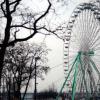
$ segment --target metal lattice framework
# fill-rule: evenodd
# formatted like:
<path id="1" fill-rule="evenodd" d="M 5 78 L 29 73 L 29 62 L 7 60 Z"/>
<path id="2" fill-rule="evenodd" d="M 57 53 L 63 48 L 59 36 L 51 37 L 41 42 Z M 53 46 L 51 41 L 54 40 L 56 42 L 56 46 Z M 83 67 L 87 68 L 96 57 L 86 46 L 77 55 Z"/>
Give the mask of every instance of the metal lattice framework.
<path id="1" fill-rule="evenodd" d="M 98 92 L 97 89 L 98 80 L 100 80 L 100 10 L 95 4 L 91 3 L 82 3 L 84 4 L 80 4 L 73 12 L 69 21 L 67 28 L 67 34 L 64 35 L 64 64 L 66 75 L 66 77 L 65 82 L 64 82 L 60 92 L 61 93 L 63 89 L 70 80 L 71 90 L 71 96 L 72 100 L 74 100 L 76 96 L 76 94 L 80 93 L 85 94 L 82 96 L 86 99 L 84 100 L 88 100 L 92 97 L 98 96 L 97 95 Z M 80 99 L 81 98 L 77 99 L 80 100 Z M 58 96 L 57 99 L 58 100 Z"/>

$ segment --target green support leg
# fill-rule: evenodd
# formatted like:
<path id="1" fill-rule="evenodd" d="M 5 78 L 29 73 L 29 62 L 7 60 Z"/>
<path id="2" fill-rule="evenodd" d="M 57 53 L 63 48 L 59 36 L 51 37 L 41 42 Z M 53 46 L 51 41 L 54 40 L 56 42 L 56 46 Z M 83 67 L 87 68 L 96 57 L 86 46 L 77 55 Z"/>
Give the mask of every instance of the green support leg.
<path id="1" fill-rule="evenodd" d="M 75 96 L 76 88 L 76 79 L 78 74 L 78 70 L 79 58 L 80 54 L 79 54 L 76 64 L 75 69 L 74 78 L 72 88 L 72 100 L 74 100 Z"/>
<path id="2" fill-rule="evenodd" d="M 86 100 L 89 100 L 88 89 L 87 91 L 87 86 L 85 78 L 85 71 L 84 71 L 81 59 L 81 55 L 79 58 L 80 65 L 81 63 L 81 68 L 83 75 L 83 80 L 85 85 L 87 97 L 86 96 Z"/>
<path id="3" fill-rule="evenodd" d="M 56 100 L 59 100 L 59 97 L 62 92 L 63 89 L 69 77 L 71 72 L 72 72 L 74 66 L 77 60 L 79 55 L 77 55 L 76 59 L 75 59 L 71 68 L 69 72 L 67 78 L 66 76 L 66 80 L 65 80 L 61 89 L 57 97 L 56 96 Z"/>

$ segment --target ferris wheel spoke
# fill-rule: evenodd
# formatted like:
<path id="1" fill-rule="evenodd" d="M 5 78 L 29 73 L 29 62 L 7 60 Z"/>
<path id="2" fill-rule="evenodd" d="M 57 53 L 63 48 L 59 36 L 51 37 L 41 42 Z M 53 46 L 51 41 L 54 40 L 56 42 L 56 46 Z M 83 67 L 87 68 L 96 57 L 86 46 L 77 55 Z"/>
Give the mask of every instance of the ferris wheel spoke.
<path id="1" fill-rule="evenodd" d="M 97 37 L 99 38 L 97 38 L 92 42 L 91 47 L 92 47 L 100 40 L 100 36 Z"/>
<path id="2" fill-rule="evenodd" d="M 99 40 L 96 44 L 91 47 L 91 49 L 95 50 L 100 47 L 99 43 L 100 45 L 100 41 Z"/>
<path id="3" fill-rule="evenodd" d="M 89 75 L 90 83 L 90 87 L 91 93 L 94 93 L 94 89 L 92 88 L 95 88 L 95 83 L 92 73 L 89 72 L 88 75 Z"/>
<path id="4" fill-rule="evenodd" d="M 93 59 L 95 62 L 96 60 L 98 64 L 100 61 L 100 60 L 97 59 L 97 57 L 94 57 Z M 100 55 L 96 55 L 96 56 L 100 56 Z"/>
<path id="5" fill-rule="evenodd" d="M 80 93 L 82 93 L 82 90 L 84 94 L 85 84 L 84 86 L 84 81 L 83 74 L 80 81 L 80 86 L 79 90 L 80 88 Z"/>
<path id="6" fill-rule="evenodd" d="M 92 19 L 90 22 L 91 22 L 92 26 L 88 29 L 90 33 L 90 42 L 89 40 L 90 44 L 92 40 L 93 42 L 93 38 L 94 40 L 97 35 L 98 25 L 97 20 L 93 15 L 93 11 L 91 15 L 90 15 Z M 94 21 L 94 19 L 95 19 L 95 20 Z M 90 29 L 91 29 L 91 30 L 90 31 Z M 95 33 L 96 33 L 96 34 L 95 35 Z"/>
<path id="7" fill-rule="evenodd" d="M 81 43 L 79 44 L 83 44 L 83 40 L 82 40 L 84 28 L 83 25 L 84 27 L 84 22 L 81 21 L 85 20 L 83 18 L 83 14 L 85 13 L 82 12 L 81 16 L 78 17 L 75 29 L 76 29 L 79 29 L 78 32 L 77 31 L 77 30 L 75 31 L 77 32 L 75 33 L 79 33 L 75 35 L 77 36 L 75 37 L 77 37 L 76 40 L 78 44 Z M 80 24 L 81 22 L 81 26 Z M 79 20 L 79 21 L 78 22 L 78 20 Z M 80 42 L 79 43 L 79 41 L 80 41 Z"/>
<path id="8" fill-rule="evenodd" d="M 98 27 L 96 22 L 94 21 L 93 16 L 93 12 L 90 11 L 90 15 L 89 13 L 90 18 L 88 18 L 92 20 L 89 20 L 88 27 L 89 25 L 88 31 L 89 35 L 88 38 L 89 36 L 88 43 L 91 43 L 92 38 L 93 38 L 97 27 Z M 91 16 L 92 16 L 92 17 L 91 18 Z"/>
<path id="9" fill-rule="evenodd" d="M 94 69 L 98 74 L 100 78 L 100 72 L 96 66 L 92 59 L 90 59 L 90 61 L 93 66 Z"/>
<path id="10" fill-rule="evenodd" d="M 74 36 L 72 36 L 72 38 L 75 37 L 75 39 L 71 39 L 77 42 L 78 45 L 80 40 L 81 42 L 80 38 L 81 37 L 76 35 L 78 34 L 74 34 Z M 80 26 L 76 25 L 80 23 L 76 21 L 75 26 L 73 30 L 75 32 L 77 32 L 76 29 L 78 26 L 79 32 L 81 29 L 80 30 Z M 80 32 L 80 33 L 81 33 L 82 32 Z"/>
<path id="11" fill-rule="evenodd" d="M 85 15 L 88 15 L 85 17 L 85 19 L 88 19 L 85 21 L 85 26 L 84 27 L 86 27 L 86 29 L 84 30 L 84 34 L 87 41 L 86 43 L 89 43 L 91 39 L 91 36 L 93 34 L 94 28 L 92 28 L 93 27 L 93 23 L 92 22 L 93 21 L 93 12 L 91 12 L 90 10 L 87 10 L 87 12 L 88 14 L 85 13 Z M 90 13 L 89 12 L 90 12 Z M 92 30 L 91 30 L 92 29 Z M 90 31 L 91 31 L 91 32 Z M 88 38 L 88 39 L 87 39 Z"/>
<path id="12" fill-rule="evenodd" d="M 83 76 L 81 70 L 82 69 L 79 69 L 77 81 L 78 84 L 77 85 L 78 92 L 80 92 L 81 94 L 82 86 L 81 86 L 83 83 Z"/>
<path id="13" fill-rule="evenodd" d="M 86 29 L 85 30 L 85 36 L 86 34 L 85 38 L 89 38 L 84 40 L 86 40 L 86 43 L 88 43 L 90 39 L 90 36 L 89 27 L 91 24 L 90 17 L 90 13 L 89 12 L 91 11 L 87 10 L 86 11 L 87 14 L 88 12 L 88 16 L 86 13 L 86 17 L 85 20 L 86 18 L 85 25 Z M 89 17 L 89 18 L 88 19 L 88 17 Z M 87 22 L 87 23 L 86 24 L 86 22 Z"/>
<path id="14" fill-rule="evenodd" d="M 91 42 L 93 42 L 95 41 L 96 37 L 98 37 L 98 34 L 100 30 L 100 27 L 98 27 L 99 25 L 100 24 L 96 21 L 98 20 L 94 21 L 93 28 L 91 29 L 95 30 L 91 32 L 94 34 L 91 34 L 91 38 L 90 42 L 91 43 L 90 46 L 92 43 Z"/>
<path id="15" fill-rule="evenodd" d="M 94 42 L 96 38 L 98 35 L 99 31 L 98 27 L 95 26 L 98 26 L 96 25 L 93 26 L 96 27 L 95 30 L 94 28 L 94 32 L 91 32 L 94 34 L 91 34 L 91 37 L 89 43 L 89 44 L 91 48 L 94 44 Z"/>
<path id="16" fill-rule="evenodd" d="M 97 48 L 91 48 L 98 53 L 97 51 L 100 51 L 100 47 L 95 47 Z"/>

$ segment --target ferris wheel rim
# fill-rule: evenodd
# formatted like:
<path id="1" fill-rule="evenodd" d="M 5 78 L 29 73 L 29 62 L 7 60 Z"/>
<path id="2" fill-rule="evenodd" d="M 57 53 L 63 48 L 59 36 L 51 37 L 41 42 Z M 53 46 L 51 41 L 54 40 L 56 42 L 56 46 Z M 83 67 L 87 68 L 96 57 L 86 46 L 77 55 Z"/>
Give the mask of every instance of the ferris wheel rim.
<path id="1" fill-rule="evenodd" d="M 70 21 L 68 22 L 67 31 L 67 33 L 69 34 L 65 35 L 65 40 L 64 38 L 65 42 L 67 42 L 69 44 L 67 50 L 68 48 L 68 57 L 71 57 L 69 56 L 70 50 L 69 51 L 70 46 L 70 42 L 72 37 L 72 30 L 77 17 L 78 17 L 80 13 L 84 12 L 85 10 L 89 10 L 89 11 L 94 13 L 92 14 L 96 17 L 96 21 L 100 22 L 99 21 L 99 14 L 98 10 L 99 10 L 96 6 L 96 5 L 89 3 L 83 3 L 85 4 L 80 4 L 73 13 L 75 12 L 75 14 L 72 14 L 72 17 Z M 97 27 L 98 27 L 98 25 L 96 26 L 95 24 L 94 23 L 94 28 L 95 26 Z M 94 33 L 93 36 L 95 36 L 96 37 Z M 79 51 L 81 50 L 77 51 L 78 54 Z M 95 31 L 94 29 L 93 31 Z M 77 54 L 75 55 L 77 56 Z M 80 11 L 80 9 L 81 9 L 81 10 Z M 73 16 L 73 15 L 74 15 L 75 16 Z M 74 20 L 73 18 L 74 17 Z M 97 39 L 98 41 L 98 38 Z M 94 42 L 95 42 L 95 41 L 94 40 Z M 92 49 L 91 48 L 91 50 L 92 50 Z M 68 62 L 69 62 L 69 61 L 68 60 Z"/>

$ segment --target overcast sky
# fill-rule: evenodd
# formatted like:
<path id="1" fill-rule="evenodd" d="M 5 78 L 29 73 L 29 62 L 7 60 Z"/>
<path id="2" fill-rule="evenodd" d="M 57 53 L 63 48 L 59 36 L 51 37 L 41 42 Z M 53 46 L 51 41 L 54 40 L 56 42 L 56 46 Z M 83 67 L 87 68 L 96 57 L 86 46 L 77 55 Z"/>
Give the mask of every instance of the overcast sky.
<path id="1" fill-rule="evenodd" d="M 54 84 L 58 91 L 60 89 L 64 81 L 64 77 L 63 64 L 63 41 L 57 38 L 57 37 L 53 35 L 51 36 L 47 36 L 44 42 L 45 42 L 49 49 L 50 48 L 52 51 L 49 52 L 48 57 L 49 61 L 48 64 L 51 68 L 51 69 L 45 77 L 44 75 L 45 80 L 42 80 L 38 79 L 38 83 L 37 90 L 40 91 L 47 89 L 50 87 L 52 87 L 52 84 Z M 54 23 L 56 23 L 62 20 L 65 20 L 67 22 L 70 17 L 71 14 L 74 8 L 80 3 L 84 1 L 84 2 L 86 1 L 87 2 L 88 0 L 73 0 L 73 1 L 71 0 L 71 1 L 67 3 L 69 4 L 64 7 L 60 7 L 62 6 L 58 3 L 56 7 L 58 8 L 55 10 L 59 10 L 57 12 L 59 16 L 59 18 L 55 21 L 58 21 Z M 29 0 L 23 0 L 25 1 L 25 5 L 28 6 L 35 11 L 39 10 L 42 11 L 40 10 L 45 10 L 45 9 L 47 6 L 47 2 L 42 2 L 42 0 L 33 0 L 27 1 Z M 30 40 L 32 41 L 30 42 L 34 42 L 39 43 L 43 42 L 44 36 L 40 34 L 38 34 Z M 32 80 L 29 86 L 28 92 L 29 91 L 34 91 L 34 80 Z M 40 1 L 41 3 L 39 3 Z M 35 7 L 34 5 L 35 3 Z M 41 6 L 39 5 L 41 4 Z"/>

